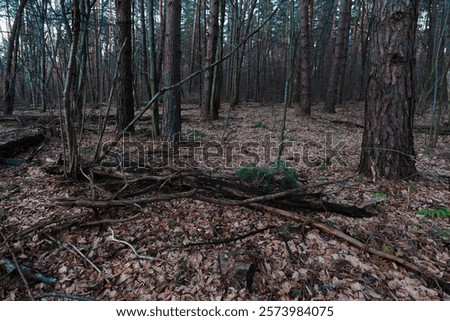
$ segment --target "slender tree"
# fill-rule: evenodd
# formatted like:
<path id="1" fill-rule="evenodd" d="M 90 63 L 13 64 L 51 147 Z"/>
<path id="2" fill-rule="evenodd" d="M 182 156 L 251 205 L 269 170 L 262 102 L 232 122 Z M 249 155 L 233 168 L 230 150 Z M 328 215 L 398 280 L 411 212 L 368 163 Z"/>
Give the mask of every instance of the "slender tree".
<path id="1" fill-rule="evenodd" d="M 156 47 L 155 34 L 154 7 L 154 0 L 150 0 L 149 7 L 149 47 L 150 63 L 149 67 L 150 83 L 150 93 L 152 97 L 155 96 L 158 90 L 159 79 L 159 75 L 157 69 L 157 60 Z M 154 137 L 158 137 L 160 135 L 159 118 L 159 108 L 158 101 L 155 101 L 152 110 L 152 132 Z"/>
<path id="2" fill-rule="evenodd" d="M 166 5 L 165 30 L 162 81 L 164 87 L 169 87 L 176 84 L 180 81 L 181 47 L 181 0 L 167 0 Z M 164 104 L 163 109 L 164 113 L 163 124 L 163 134 L 168 140 L 175 141 L 179 140 L 181 136 L 181 115 L 180 88 L 177 87 L 168 91 L 164 95 Z"/>
<path id="3" fill-rule="evenodd" d="M 415 42 L 419 0 L 394 1 L 384 0 L 375 1 L 374 12 L 374 23 L 370 46 L 370 71 L 367 98 L 365 108 L 365 124 L 359 169 L 360 173 L 374 179 L 384 178 L 393 180 L 409 178 L 416 174 L 414 155 L 413 123 L 415 107 L 415 101 L 414 88 Z"/>
<path id="4" fill-rule="evenodd" d="M 216 57 L 217 46 L 219 33 L 219 8 L 220 0 L 210 0 L 210 8 L 209 27 L 207 41 L 207 46 L 206 57 L 204 67 L 208 67 L 213 63 Z M 211 101 L 214 72 L 214 68 L 208 68 L 205 73 L 204 78 L 204 82 L 202 96 L 202 115 L 204 119 L 207 119 L 210 113 L 210 109 Z"/>
<path id="5" fill-rule="evenodd" d="M 308 116 L 311 115 L 311 79 L 310 56 L 310 22 L 309 11 L 312 0 L 303 0 L 301 1 L 300 38 L 300 91 L 299 110 L 300 114 Z"/>
<path id="6" fill-rule="evenodd" d="M 118 90 L 119 104 L 117 108 L 116 121 L 117 119 L 117 129 L 120 131 L 124 130 L 134 117 L 133 87 L 132 58 L 132 44 L 131 27 L 132 23 L 131 6 L 131 0 L 115 0 L 116 10 L 117 37 L 119 45 L 125 44 L 123 49 L 123 53 L 119 62 L 119 83 Z M 131 132 L 135 130 L 132 125 L 128 130 Z"/>
<path id="7" fill-rule="evenodd" d="M 352 0 L 343 0 L 340 17 L 340 24 L 336 38 L 336 47 L 331 72 L 329 79 L 328 87 L 325 104 L 325 111 L 329 113 L 335 113 L 335 104 L 342 104 L 342 94 L 347 56 L 348 41 L 350 26 Z"/>
<path id="8" fill-rule="evenodd" d="M 72 106 L 75 102 L 74 102 L 76 94 L 76 81 L 78 72 L 77 69 L 77 51 L 80 35 L 81 18 L 79 0 L 72 0 L 72 16 L 71 39 L 71 44 L 70 55 L 66 77 L 66 82 L 64 90 L 63 102 L 65 130 L 65 142 L 67 146 L 67 156 L 65 159 L 65 173 L 68 178 L 77 179 L 79 167 L 79 155 L 78 142 L 75 127 L 75 121 Z"/>
<path id="9" fill-rule="evenodd" d="M 22 22 L 23 15 L 27 0 L 21 0 L 14 21 L 11 32 L 9 37 L 8 46 L 6 57 L 6 66 L 4 82 L 3 87 L 3 95 L 4 115 L 10 115 L 13 113 L 14 105 L 15 92 L 16 74 L 15 67 L 17 63 L 17 54 L 19 46 L 19 34 Z"/>

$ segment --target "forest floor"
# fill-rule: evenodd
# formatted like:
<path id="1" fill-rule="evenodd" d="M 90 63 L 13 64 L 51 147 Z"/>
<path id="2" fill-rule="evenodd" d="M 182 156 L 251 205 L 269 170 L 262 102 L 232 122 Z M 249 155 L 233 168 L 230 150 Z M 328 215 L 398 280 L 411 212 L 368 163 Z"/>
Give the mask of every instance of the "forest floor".
<path id="1" fill-rule="evenodd" d="M 450 300 L 450 296 L 436 284 L 398 264 L 367 252 L 319 230 L 311 224 L 300 224 L 266 211 L 242 206 L 224 206 L 186 198 L 158 202 L 140 207 L 115 207 L 63 224 L 58 218 L 93 213 L 90 208 L 54 206 L 52 199 L 65 197 L 92 198 L 89 181 L 67 182 L 62 175 L 51 175 L 43 168 L 55 164 L 61 152 L 60 137 L 47 137 L 43 147 L 36 155 L 32 163 L 15 167 L 0 166 L 0 259 L 13 260 L 12 252 L 20 265 L 31 267 L 58 280 L 53 286 L 28 278 L 28 286 L 32 296 L 45 300 L 62 300 L 50 296 L 56 293 L 100 300 Z M 372 247 L 407 260 L 450 282 L 450 182 L 444 177 L 450 177 L 450 135 L 440 137 L 436 148 L 427 147 L 427 133 L 415 131 L 418 176 L 408 181 L 374 181 L 357 175 L 362 132 L 363 110 L 361 104 L 348 102 L 333 115 L 320 113 L 320 106 L 314 106 L 312 118 L 296 117 L 294 109 L 288 109 L 285 158 L 291 167 L 298 171 L 302 184 L 309 184 L 339 181 L 316 189 L 328 200 L 338 203 L 362 206 L 369 204 L 376 215 L 369 218 L 351 218 L 325 211 L 297 210 L 309 222 L 323 222 Z M 231 159 L 208 153 L 209 158 L 189 165 L 208 171 L 233 173 L 239 168 L 254 163 L 260 166 L 270 166 L 275 158 L 283 112 L 282 106 L 262 106 L 258 104 L 242 104 L 227 117 L 226 107 L 222 110 L 220 120 L 201 123 L 199 110 L 193 105 L 183 105 L 183 135 L 202 142 L 218 142 L 229 152 L 236 143 L 256 147 L 257 152 L 234 152 Z M 253 252 L 258 258 L 259 266 L 253 276 L 251 291 L 224 283 L 218 259 L 222 254 Z M 0 263 L 0 300 L 29 300 L 30 294 L 18 273 L 9 273 Z M 133 142 L 150 143 L 148 123 L 139 122 Z M 0 132 L 22 131 L 18 123 L 1 122 Z M 232 242 L 219 242 L 267 227 L 264 231 Z M 49 219 L 55 222 L 25 235 L 25 230 Z M 218 244 L 188 246 L 191 242 L 213 241 Z M 93 124 L 85 139 L 97 139 Z M 92 153 L 92 147 L 82 147 L 82 153 Z M 417 123 L 427 124 L 427 118 L 418 117 Z M 108 128 L 108 135 L 113 138 L 113 128 Z M 437 213 L 446 213 L 447 217 L 438 217 Z"/>

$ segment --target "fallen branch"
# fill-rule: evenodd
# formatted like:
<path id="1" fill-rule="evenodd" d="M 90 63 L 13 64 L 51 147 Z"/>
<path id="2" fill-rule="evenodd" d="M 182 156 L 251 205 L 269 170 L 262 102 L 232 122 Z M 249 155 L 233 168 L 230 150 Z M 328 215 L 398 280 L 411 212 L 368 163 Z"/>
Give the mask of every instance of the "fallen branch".
<path id="1" fill-rule="evenodd" d="M 48 297 L 64 298 L 65 299 L 80 301 L 98 301 L 94 298 L 86 296 L 76 295 L 61 293 L 49 292 L 51 293 L 43 293 L 36 296 L 35 295 L 35 299 L 40 299 Z"/>
<path id="2" fill-rule="evenodd" d="M 188 198 L 192 196 L 196 193 L 195 189 L 187 192 L 183 192 L 170 194 L 161 194 L 140 199 L 132 200 L 98 200 L 94 201 L 85 199 L 69 198 L 64 198 L 52 199 L 50 204 L 46 204 L 49 206 L 64 206 L 73 207 L 98 208 L 103 208 L 127 206 L 136 206 L 140 208 L 141 206 L 160 201 L 165 201 L 182 198 Z"/>
<path id="3" fill-rule="evenodd" d="M 58 223 L 63 221 L 76 219 L 91 215 L 91 213 L 81 213 L 81 214 L 65 216 L 57 219 L 50 219 L 41 221 L 35 224 L 34 225 L 23 230 L 18 232 L 16 236 L 21 237 L 32 232 L 43 228 L 49 225 Z M 11 235 L 8 239 L 12 237 Z"/>
<path id="4" fill-rule="evenodd" d="M 139 259 L 151 260 L 164 261 L 162 260 L 151 256 L 147 256 L 139 254 L 133 246 L 129 243 L 125 241 L 121 240 L 115 238 L 114 231 L 110 228 L 108 228 L 112 235 L 111 236 L 111 240 L 128 246 L 133 252 L 137 257 Z"/>
<path id="5" fill-rule="evenodd" d="M 31 300 L 34 301 L 34 298 L 28 283 L 24 275 L 26 272 L 22 270 L 12 249 L 7 239 L 3 233 L 1 233 L 1 234 L 4 239 L 4 241 L 13 259 L 13 263 L 4 257 L 0 262 L 4 261 L 3 262 L 5 269 L 7 272 L 7 274 L 11 273 L 15 270 L 17 270 L 20 276 L 23 281 L 26 288 L 28 294 Z"/>
<path id="6" fill-rule="evenodd" d="M 45 236 L 53 242 L 67 250 L 72 253 L 80 257 L 87 262 L 101 275 L 103 275 L 102 271 L 88 258 L 77 248 L 73 245 L 71 243 L 67 242 L 60 241 L 52 237 L 46 233 Z"/>
<path id="7" fill-rule="evenodd" d="M 127 218 L 112 220 L 114 219 L 107 219 L 89 222 L 84 223 L 80 225 L 81 227 L 88 226 L 92 226 L 106 224 L 110 224 L 123 223 L 128 221 L 133 220 L 143 215 L 141 214 L 143 213 L 139 213 L 137 214 Z"/>
<path id="8" fill-rule="evenodd" d="M 233 242 L 244 239 L 251 236 L 261 233 L 269 229 L 271 229 L 275 227 L 276 226 L 267 226 L 267 227 L 252 231 L 240 236 L 231 238 L 228 238 L 216 240 L 201 242 L 191 243 L 185 244 L 175 248 L 182 248 L 196 246 L 207 245 L 211 245 L 224 244 Z"/>
<path id="9" fill-rule="evenodd" d="M 30 278 L 49 285 L 55 285 L 58 279 L 55 277 L 45 275 L 38 270 L 28 266 L 20 265 L 5 258 L 1 258 L 0 261 L 3 265 L 5 269 L 8 273 L 17 270 L 22 276 L 26 276 Z M 32 294 L 30 298 L 33 298 Z M 31 294 L 31 291 L 28 293 Z"/>
<path id="10" fill-rule="evenodd" d="M 386 259 L 399 264 L 416 273 L 425 276 L 427 280 L 438 284 L 445 293 L 450 294 L 450 283 L 435 275 L 424 268 L 418 266 L 400 257 L 378 250 L 363 243 L 340 231 L 321 222 L 309 222 L 309 224 L 320 230 L 343 240 L 365 251 Z M 268 211 L 301 223 L 305 223 L 306 219 L 300 216 L 295 213 L 275 208 L 261 204 L 251 204 L 252 207 L 263 210 Z"/>

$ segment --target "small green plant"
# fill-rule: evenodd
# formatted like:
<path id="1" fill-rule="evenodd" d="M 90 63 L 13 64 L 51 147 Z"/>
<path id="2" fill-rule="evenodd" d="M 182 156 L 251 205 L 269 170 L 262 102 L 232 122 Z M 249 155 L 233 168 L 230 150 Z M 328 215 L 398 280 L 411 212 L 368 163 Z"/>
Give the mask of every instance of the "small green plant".
<path id="1" fill-rule="evenodd" d="M 443 229 L 438 227 L 434 230 L 440 235 L 445 238 L 450 239 L 450 229 Z"/>
<path id="2" fill-rule="evenodd" d="M 386 192 L 376 192 L 372 194 L 371 198 L 374 199 L 380 199 L 387 198 L 387 196 Z"/>
<path id="3" fill-rule="evenodd" d="M 286 225 L 287 229 L 288 230 L 292 229 L 294 227 L 295 223 L 292 221 L 288 221 Z"/>
<path id="4" fill-rule="evenodd" d="M 299 298 L 302 294 L 302 290 L 300 289 L 292 289 L 291 292 L 291 296 L 294 298 Z"/>
<path id="5" fill-rule="evenodd" d="M 253 123 L 254 124 L 250 127 L 253 128 L 258 128 L 267 129 L 269 128 L 267 124 L 266 124 L 261 121 L 260 121 Z"/>
<path id="6" fill-rule="evenodd" d="M 361 231 L 357 230 L 355 230 L 354 233 L 354 238 L 357 240 L 362 241 L 363 239 Z"/>
<path id="7" fill-rule="evenodd" d="M 173 219 L 169 219 L 168 222 L 168 224 L 172 227 L 176 226 L 177 225 L 177 221 Z"/>
<path id="8" fill-rule="evenodd" d="M 392 245 L 388 244 L 383 244 L 382 247 L 382 251 L 389 254 L 393 254 L 395 249 L 394 248 Z"/>
<path id="9" fill-rule="evenodd" d="M 206 135 L 203 131 L 199 130 L 194 130 L 193 133 L 194 137 L 206 137 Z"/>
<path id="10" fill-rule="evenodd" d="M 436 208 L 438 209 L 431 210 L 425 209 L 421 209 L 416 212 L 420 215 L 422 215 L 427 217 L 446 218 L 450 217 L 450 209 L 444 208 Z"/>
<path id="11" fill-rule="evenodd" d="M 252 181 L 254 185 L 264 187 L 262 188 L 267 188 L 272 185 L 277 185 L 284 189 L 291 189 L 297 187 L 298 173 L 288 165 L 285 161 L 277 159 L 273 162 L 273 166 L 269 167 L 262 167 L 253 165 L 248 167 L 239 168 L 236 172 L 236 175 L 241 178 L 248 181 Z"/>

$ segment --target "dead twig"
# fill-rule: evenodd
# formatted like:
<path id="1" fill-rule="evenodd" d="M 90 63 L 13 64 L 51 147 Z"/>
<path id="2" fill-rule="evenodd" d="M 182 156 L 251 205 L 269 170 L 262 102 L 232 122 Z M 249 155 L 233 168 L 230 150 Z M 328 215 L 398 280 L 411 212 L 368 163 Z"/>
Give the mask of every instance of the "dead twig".
<path id="1" fill-rule="evenodd" d="M 19 264 L 15 255 L 11 248 L 9 243 L 3 232 L 0 232 L 3 238 L 7 248 L 10 253 L 14 263 L 15 269 L 17 270 L 26 288 L 26 289 L 31 301 L 34 301 L 34 298 L 30 288 L 28 282 L 25 277 L 20 265 Z M 14 268 L 12 267 L 6 269 L 8 272 L 13 270 Z M 7 264 L 9 260 L 3 259 Z"/>
<path id="2" fill-rule="evenodd" d="M 63 221 L 76 219 L 91 215 L 91 213 L 81 213 L 81 214 L 65 216 L 57 219 L 52 219 L 44 220 L 35 224 L 32 226 L 21 231 L 14 236 L 21 237 L 32 232 L 43 228 L 49 225 L 58 223 Z M 11 235 L 8 239 L 13 237 L 13 235 Z"/>
<path id="3" fill-rule="evenodd" d="M 112 219 L 108 219 L 90 222 L 87 222 L 80 225 L 80 227 L 88 226 L 92 226 L 104 224 L 112 224 L 121 223 L 133 220 L 143 215 L 140 213 L 130 217 L 121 219 L 114 220 Z"/>
<path id="4" fill-rule="evenodd" d="M 68 242 L 61 241 L 56 239 L 45 233 L 45 236 L 52 241 L 70 252 L 80 257 L 91 265 L 99 274 L 103 276 L 103 274 L 101 270 L 74 245 Z"/>
<path id="5" fill-rule="evenodd" d="M 202 242 L 183 244 L 185 245 L 174 247 L 177 248 L 182 248 L 196 246 L 207 245 L 211 245 L 224 244 L 233 242 L 244 239 L 251 236 L 261 233 L 269 229 L 275 228 L 276 227 L 272 225 L 256 230 L 252 231 L 240 236 L 231 238 L 228 238 L 216 240 Z"/>
<path id="6" fill-rule="evenodd" d="M 138 259 L 151 260 L 164 261 L 162 260 L 151 256 L 147 256 L 139 254 L 133 246 L 129 243 L 125 241 L 117 239 L 115 237 L 114 231 L 110 228 L 108 228 L 111 233 L 111 240 L 128 246 L 131 249 Z"/>
<path id="7" fill-rule="evenodd" d="M 165 194 L 150 196 L 146 198 L 133 200 L 101 200 L 93 201 L 84 199 L 70 198 L 64 198 L 52 199 L 50 204 L 47 206 L 62 206 L 75 207 L 98 208 L 105 208 L 119 206 L 136 206 L 140 208 L 144 205 L 155 202 L 173 200 L 171 199 L 187 198 L 191 197 L 196 193 L 196 189 L 185 192 L 176 193 L 170 194 Z"/>

